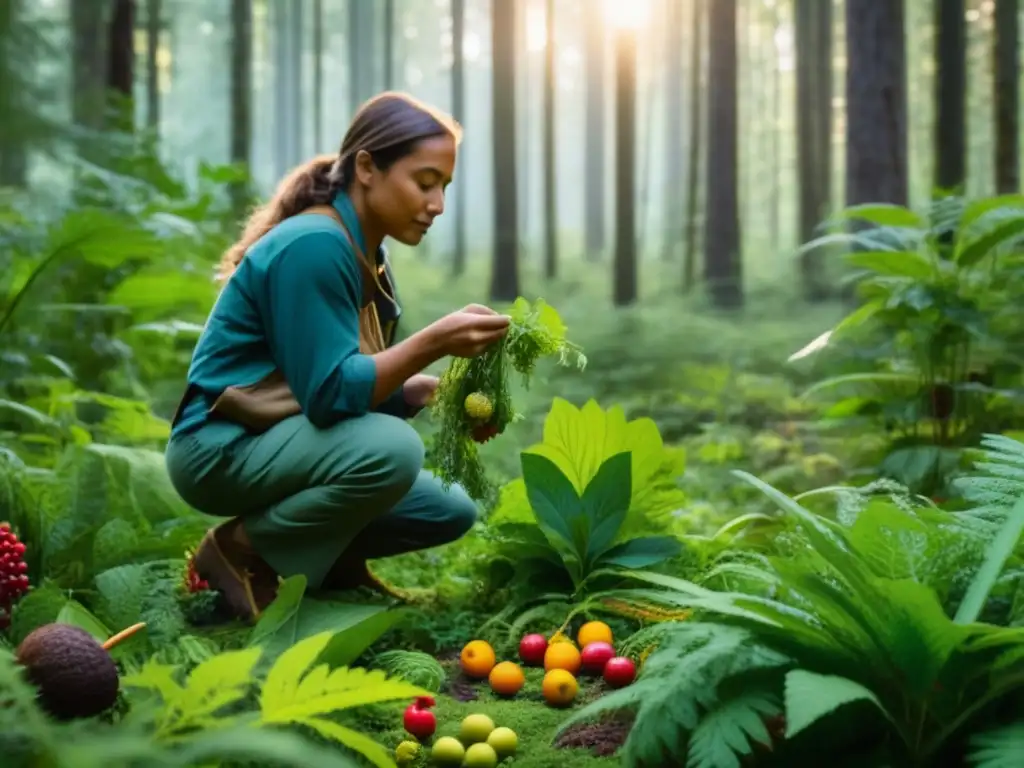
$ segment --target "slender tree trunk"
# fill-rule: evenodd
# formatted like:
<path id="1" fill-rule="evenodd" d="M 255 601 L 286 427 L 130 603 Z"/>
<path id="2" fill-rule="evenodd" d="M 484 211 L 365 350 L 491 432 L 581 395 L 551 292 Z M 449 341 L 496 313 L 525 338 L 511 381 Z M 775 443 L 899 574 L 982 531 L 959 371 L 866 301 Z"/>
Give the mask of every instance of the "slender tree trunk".
<path id="1" fill-rule="evenodd" d="M 231 51 L 231 111 L 230 120 L 231 130 L 230 155 L 233 163 L 243 164 L 248 170 L 251 158 L 252 88 L 252 0 L 232 0 L 231 7 L 232 30 Z M 240 219 L 244 216 L 249 203 L 249 183 L 241 183 L 234 186 L 231 191 L 235 215 Z"/>
<path id="2" fill-rule="evenodd" d="M 615 306 L 625 306 L 634 303 L 637 297 L 636 148 L 637 34 L 632 30 L 617 30 L 616 40 L 615 75 L 615 237 L 613 301 Z"/>
<path id="3" fill-rule="evenodd" d="M 114 0 L 113 11 L 108 30 L 109 39 L 108 48 L 107 85 L 108 92 L 113 100 L 112 105 L 116 123 L 119 130 L 130 132 L 134 129 L 134 110 L 133 106 L 134 82 L 134 32 L 135 10 L 134 0 Z"/>
<path id="4" fill-rule="evenodd" d="M 707 178 L 707 204 L 705 254 L 705 276 L 713 303 L 720 308 L 736 308 L 743 304 L 740 226 L 738 205 L 737 66 L 737 0 L 715 0 L 710 5 L 709 20 L 710 48 Z"/>
<path id="5" fill-rule="evenodd" d="M 703 78 L 705 33 L 704 29 L 705 11 L 705 0 L 692 0 L 692 37 L 690 83 L 689 89 L 690 99 L 689 154 L 688 158 L 686 211 L 685 215 L 686 237 L 683 272 L 683 292 L 690 291 L 696 284 L 696 269 L 699 229 L 698 215 L 701 190 L 700 185 L 702 130 L 705 120 Z"/>
<path id="6" fill-rule="evenodd" d="M 798 179 L 799 183 L 799 238 L 804 244 L 814 238 L 818 226 L 827 215 L 831 204 L 831 175 L 832 151 L 831 144 L 832 110 L 831 0 L 797 0 L 796 13 L 797 98 L 796 110 Z M 812 302 L 826 299 L 830 293 L 823 276 L 823 252 L 809 251 L 801 256 L 801 280 L 805 298 Z"/>
<path id="7" fill-rule="evenodd" d="M 394 48 L 395 40 L 395 0 L 385 0 L 383 8 L 383 31 L 384 89 L 393 90 L 395 86 Z"/>
<path id="8" fill-rule="evenodd" d="M 146 117 L 147 127 L 156 134 L 159 130 L 160 118 L 160 99 L 158 57 L 159 46 L 162 27 L 162 0 L 147 0 L 146 12 L 147 32 L 146 39 L 147 43 L 146 64 L 146 88 L 147 104 Z"/>
<path id="9" fill-rule="evenodd" d="M 876 0 L 846 0 L 847 95 L 846 188 L 846 204 L 883 203 L 908 205 L 907 145 L 907 113 L 904 8 L 903 3 L 880 3 Z"/>
<path id="10" fill-rule="evenodd" d="M 465 60 L 464 49 L 465 27 L 465 0 L 451 0 L 453 45 L 452 80 L 452 110 L 454 118 L 464 125 L 465 115 Z M 461 275 L 465 269 L 467 256 L 466 231 L 466 186 L 468 178 L 465 167 L 465 152 L 460 159 L 460 181 L 453 186 L 454 210 L 455 248 L 452 267 L 454 276 Z"/>
<path id="11" fill-rule="evenodd" d="M 683 8 L 682 0 L 666 0 L 666 39 L 664 93 L 665 106 L 664 185 L 663 232 L 662 261 L 673 262 L 677 249 L 684 241 L 685 220 L 680 214 L 683 208 L 683 178 L 685 170 L 683 160 L 684 134 L 683 119 L 683 67 L 685 46 Z"/>
<path id="12" fill-rule="evenodd" d="M 555 0 L 545 0 L 545 13 L 547 36 L 544 59 L 543 114 L 543 167 L 545 276 L 549 279 L 556 277 L 558 271 L 557 248 L 556 148 L 555 122 L 556 60 L 555 17 Z"/>
<path id="13" fill-rule="evenodd" d="M 585 215 L 584 225 L 586 258 L 590 261 L 601 261 L 605 250 L 606 220 L 605 164 L 606 150 L 605 119 L 606 115 L 605 88 L 606 59 L 605 54 L 605 32 L 603 12 L 592 11 L 584 14 L 586 90 L 585 99 L 584 175 Z"/>
<path id="14" fill-rule="evenodd" d="M 323 99 L 324 95 L 323 62 L 324 43 L 323 38 L 324 13 L 323 0 L 312 0 L 312 11 L 313 30 L 312 39 L 312 120 L 313 124 L 312 135 L 314 153 L 319 153 L 325 151 L 323 140 Z"/>
<path id="15" fill-rule="evenodd" d="M 966 177 L 966 40 L 966 29 L 964 0 L 937 0 L 935 6 L 937 38 L 935 49 L 936 124 L 935 137 L 935 151 L 936 185 L 943 190 L 962 190 Z"/>
<path id="16" fill-rule="evenodd" d="M 996 125 L 995 170 L 997 192 L 1001 194 L 1017 193 L 1020 189 L 1019 168 L 1020 159 L 1019 138 L 1020 101 L 1018 85 L 1019 81 L 1019 0 L 996 0 L 995 15 L 995 116 Z"/>
<path id="17" fill-rule="evenodd" d="M 516 103 L 516 36 L 508 31 L 515 28 L 517 16 L 514 0 L 492 0 L 492 105 L 492 140 L 494 171 L 494 256 L 490 295 L 494 301 L 513 301 L 519 294 L 518 259 L 518 224 L 519 220 L 516 151 L 517 116 Z"/>
<path id="18" fill-rule="evenodd" d="M 19 75 L 19 69 L 33 62 L 25 62 L 18 54 L 14 37 L 22 23 L 23 0 L 8 0 L 0 3 L 0 90 L 0 113 L 5 121 L 0 126 L 0 187 L 23 187 L 27 185 L 28 165 L 28 149 L 31 128 L 16 117 L 26 113 L 25 102 L 32 97 L 25 93 L 24 82 Z"/>

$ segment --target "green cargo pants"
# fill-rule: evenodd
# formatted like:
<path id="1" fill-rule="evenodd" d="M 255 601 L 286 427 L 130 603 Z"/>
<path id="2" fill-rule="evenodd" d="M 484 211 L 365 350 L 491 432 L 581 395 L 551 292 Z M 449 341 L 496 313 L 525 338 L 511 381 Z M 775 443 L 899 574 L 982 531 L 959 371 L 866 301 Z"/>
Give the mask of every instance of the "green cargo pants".
<path id="1" fill-rule="evenodd" d="M 210 423 L 194 432 L 175 436 L 167 446 L 166 461 L 172 483 L 187 504 L 209 515 L 240 518 L 256 552 L 282 577 L 305 574 L 310 589 L 317 589 L 344 552 L 358 559 L 375 559 L 450 543 L 467 533 L 477 518 L 477 506 L 457 484 L 445 490 L 437 478 L 422 469 L 425 448 L 419 434 L 401 418 L 370 412 L 323 429 L 316 428 L 302 415 L 292 416 L 259 435 L 246 435 L 227 442 L 218 438 L 218 424 Z"/>

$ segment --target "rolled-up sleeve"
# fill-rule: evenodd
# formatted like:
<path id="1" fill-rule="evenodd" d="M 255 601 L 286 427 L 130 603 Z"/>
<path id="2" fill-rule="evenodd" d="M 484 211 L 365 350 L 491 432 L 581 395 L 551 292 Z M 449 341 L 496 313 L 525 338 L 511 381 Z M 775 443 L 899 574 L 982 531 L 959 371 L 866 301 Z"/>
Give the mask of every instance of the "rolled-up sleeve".
<path id="1" fill-rule="evenodd" d="M 265 290 L 259 294 L 265 305 L 260 308 L 271 353 L 309 421 L 320 429 L 346 418 L 370 411 L 377 370 L 373 358 L 359 352 L 359 313 L 362 291 L 362 279 L 354 255 L 339 234 L 315 231 L 302 234 L 276 254 L 267 267 Z"/>

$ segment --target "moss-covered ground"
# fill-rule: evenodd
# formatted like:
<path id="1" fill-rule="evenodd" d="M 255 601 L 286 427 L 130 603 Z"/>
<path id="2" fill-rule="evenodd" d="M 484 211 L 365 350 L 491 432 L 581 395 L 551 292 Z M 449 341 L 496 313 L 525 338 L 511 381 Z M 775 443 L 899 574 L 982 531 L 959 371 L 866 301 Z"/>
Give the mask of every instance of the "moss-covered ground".
<path id="1" fill-rule="evenodd" d="M 430 767 L 429 744 L 443 736 L 457 737 L 460 724 L 467 715 L 479 713 L 489 716 L 498 727 L 505 726 L 515 731 L 519 739 L 517 751 L 513 759 L 504 761 L 501 765 L 514 765 L 518 768 L 587 768 L 620 764 L 614 752 L 625 738 L 627 724 L 613 722 L 572 727 L 556 740 L 556 733 L 572 711 L 599 696 L 607 689 L 602 681 L 581 675 L 579 693 L 571 706 L 563 708 L 547 706 L 541 693 L 543 669 L 523 668 L 527 684 L 512 698 L 499 697 L 492 692 L 486 680 L 473 682 L 462 674 L 457 661 L 443 662 L 448 678 L 440 694 L 436 696 L 435 714 L 438 722 L 437 732 L 420 751 L 419 757 L 411 764 L 414 768 Z M 411 737 L 402 728 L 403 705 L 380 709 L 374 722 L 366 722 L 374 728 L 377 741 L 392 749 Z"/>

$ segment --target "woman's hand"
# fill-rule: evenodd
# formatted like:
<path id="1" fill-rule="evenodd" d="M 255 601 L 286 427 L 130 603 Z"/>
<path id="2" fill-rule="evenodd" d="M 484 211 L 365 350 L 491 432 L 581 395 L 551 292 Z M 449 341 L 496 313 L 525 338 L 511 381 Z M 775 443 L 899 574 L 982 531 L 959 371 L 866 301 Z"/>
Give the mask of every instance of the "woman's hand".
<path id="1" fill-rule="evenodd" d="M 434 322 L 430 329 L 436 336 L 445 354 L 460 357 L 475 357 L 481 354 L 490 346 L 501 339 L 507 332 L 510 320 L 508 316 L 499 314 L 484 305 L 472 304 L 460 310 L 452 313 Z"/>
<path id="2" fill-rule="evenodd" d="M 408 379 L 403 386 L 403 393 L 405 401 L 411 408 L 421 409 L 431 404 L 439 383 L 438 377 L 426 374 L 416 374 Z"/>

